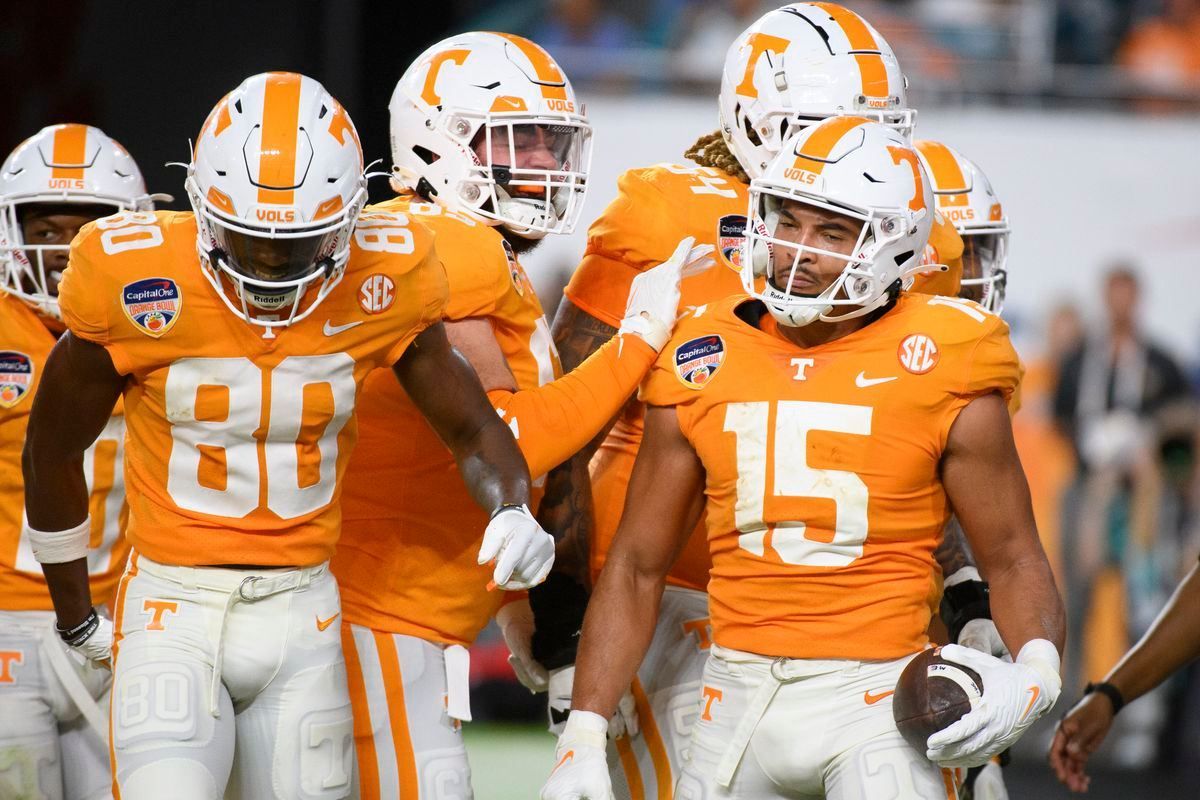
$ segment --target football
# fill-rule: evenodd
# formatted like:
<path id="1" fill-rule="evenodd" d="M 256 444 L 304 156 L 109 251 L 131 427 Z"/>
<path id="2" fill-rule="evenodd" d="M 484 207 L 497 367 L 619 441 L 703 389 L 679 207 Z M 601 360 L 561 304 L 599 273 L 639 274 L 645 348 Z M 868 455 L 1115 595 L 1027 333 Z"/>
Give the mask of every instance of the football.
<path id="1" fill-rule="evenodd" d="M 910 661 L 903 671 L 897 684 L 893 701 L 893 715 L 898 729 L 908 743 L 923 753 L 926 749 L 926 741 L 930 735 L 949 726 L 966 714 L 978 703 L 982 695 L 983 687 L 979 674 L 972 669 L 943 659 L 940 654 L 941 647 L 924 650 Z"/>

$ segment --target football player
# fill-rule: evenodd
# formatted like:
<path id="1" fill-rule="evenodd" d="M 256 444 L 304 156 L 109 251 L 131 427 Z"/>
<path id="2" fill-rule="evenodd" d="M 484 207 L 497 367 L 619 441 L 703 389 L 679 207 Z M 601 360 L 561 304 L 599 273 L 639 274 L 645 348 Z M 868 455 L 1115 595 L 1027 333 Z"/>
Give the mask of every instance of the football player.
<path id="1" fill-rule="evenodd" d="M 980 303 L 985 309 L 999 315 L 1003 308 L 1007 279 L 1007 255 L 1010 226 L 988 178 L 976 164 L 943 143 L 921 139 L 913 145 L 928 176 L 938 212 L 957 229 L 964 242 L 960 297 Z M 991 621 L 986 583 L 982 581 L 956 519 L 951 519 L 935 554 L 944 572 L 941 616 L 947 628 L 948 640 L 1001 657 L 1010 656 Z M 1008 800 L 1000 765 L 1008 756 L 1004 753 L 982 766 L 968 769 L 962 788 L 963 796 L 978 800 Z M 1008 403 L 1013 414 L 1019 406 L 1020 384 Z"/>
<path id="2" fill-rule="evenodd" d="M 109 672 L 67 657 L 66 648 L 53 633 L 51 597 L 22 525 L 23 491 L 20 457 L 33 400 L 52 348 L 64 330 L 58 305 L 58 288 L 67 265 L 69 244 L 82 225 L 121 210 L 138 211 L 154 207 L 136 163 L 123 147 L 98 129 L 77 123 L 46 127 L 20 145 L 0 167 L 0 465 L 0 720 L 0 750 L 11 754 L 0 767 L 0 796 L 33 796 L 51 798 L 108 797 L 107 713 L 95 703 L 108 686 Z M 124 419 L 119 405 L 84 452 L 84 477 L 93 514 L 87 542 L 86 572 L 93 596 L 102 604 L 110 599 L 129 553 L 121 531 L 127 510 L 123 490 Z"/>
<path id="3" fill-rule="evenodd" d="M 48 360 L 31 417 L 24 456 L 29 539 L 47 577 L 62 639 L 93 662 L 113 662 L 112 753 L 114 788 L 125 798 L 198 798 L 243 797 L 347 797 L 353 769 L 352 719 L 341 645 L 338 591 L 327 565 L 340 529 L 339 486 L 356 434 L 354 405 L 367 373 L 388 366 L 455 456 L 474 500 L 489 513 L 483 547 L 497 559 L 493 579 L 502 586 L 535 584 L 551 565 L 554 543 L 528 515 L 529 473 L 508 429 L 496 415 L 468 364 L 450 347 L 440 320 L 446 299 L 446 278 L 426 230 L 394 219 L 359 219 L 366 195 L 360 140 L 346 111 L 318 82 L 296 73 L 268 73 L 250 77 L 218 103 L 201 129 L 185 183 L 193 213 L 127 212 L 86 225 L 74 241 L 58 299 L 68 328 Z M 91 527 L 80 460 L 119 396 L 126 406 L 131 560 L 118 588 L 112 622 L 97 615 L 86 581 L 85 549 Z"/>
<path id="4" fill-rule="evenodd" d="M 565 368 L 572 368 L 612 335 L 622 316 L 625 290 L 635 275 L 665 259 L 683 236 L 716 245 L 718 267 L 682 282 L 683 304 L 697 307 L 741 291 L 738 270 L 747 204 L 747 182 L 762 171 L 788 134 L 831 116 L 860 112 L 910 136 L 915 114 L 906 103 L 906 81 L 887 42 L 863 18 L 833 3 L 795 3 L 766 14 L 734 41 L 726 57 L 719 103 L 721 130 L 702 137 L 687 153 L 693 165 L 661 165 L 627 171 L 619 178 L 619 194 L 590 229 L 586 255 L 572 278 L 555 321 L 555 340 Z M 565 571 L 530 595 L 538 623 L 533 640 L 536 659 L 551 669 L 550 717 L 559 731 L 569 708 L 574 647 L 586 599 L 582 588 L 602 567 L 619 518 L 642 431 L 643 406 L 632 401 L 598 448 L 588 448 L 550 476 L 541 518 L 562 531 L 560 567 Z M 709 643 L 707 587 L 710 563 L 701 525 L 668 575 L 659 629 L 632 689 L 642 734 L 613 742 L 614 785 L 619 796 L 670 790 L 676 779 L 695 710 L 701 672 Z M 952 224 L 936 215 L 925 262 L 950 264 L 952 269 L 912 277 L 920 291 L 956 294 L 962 243 Z M 578 563 L 573 580 L 564 573 Z"/>
<path id="5" fill-rule="evenodd" d="M 434 232 L 449 283 L 445 328 L 450 341 L 468 358 L 518 443 L 535 478 L 571 455 L 612 418 L 643 378 L 668 336 L 677 314 L 679 259 L 642 275 L 617 336 L 570 375 L 562 376 L 543 311 L 518 257 L 548 235 L 571 231 L 581 211 L 589 164 L 591 131 L 583 108 L 558 64 L 534 42 L 507 34 L 473 32 L 449 37 L 420 55 L 397 83 L 390 106 L 395 199 L 367 210 L 371 219 L 419 222 Z M 473 505 L 452 458 L 389 369 L 370 374 L 360 403 L 358 444 L 347 469 L 342 535 L 332 567 L 343 593 L 343 635 L 354 714 L 361 797 L 433 798 L 448 790 L 470 797 L 470 777 L 459 721 L 469 720 L 467 650 L 506 598 L 488 590 L 488 569 L 478 563 L 473 545 L 487 515 Z M 513 662 L 529 682 L 546 687 L 528 657 L 529 608 L 526 599 L 506 604 L 500 616 L 516 651 Z M 542 494 L 535 488 L 531 510 Z"/>
<path id="6" fill-rule="evenodd" d="M 604 736 L 608 720 L 654 633 L 663 580 L 704 509 L 713 564 L 709 586 L 713 641 L 698 695 L 700 712 L 675 794 L 679 797 L 955 797 L 954 779 L 936 766 L 976 766 L 1010 745 L 1058 698 L 1063 609 L 1034 524 L 1028 489 L 1013 442 L 1006 402 L 1020 377 L 1005 323 L 973 302 L 902 292 L 906 276 L 917 270 L 932 225 L 934 197 L 915 153 L 900 134 L 866 118 L 845 116 L 811 126 L 790 141 L 752 184 L 741 276 L 745 294 L 706 304 L 681 323 L 640 391 L 646 405 L 645 432 L 618 532 L 588 608 L 580 649 L 573 704 L 543 798 L 609 798 Z M 1015 659 L 1012 663 L 957 645 L 945 645 L 942 655 L 980 672 L 982 702 L 956 723 L 930 737 L 925 753 L 908 746 L 895 727 L 889 700 L 904 665 L 928 644 L 926 631 L 937 601 L 938 566 L 932 556 L 950 512 L 956 513 L 991 587 L 996 622 Z M 990 487 L 985 503 L 976 489 Z"/>

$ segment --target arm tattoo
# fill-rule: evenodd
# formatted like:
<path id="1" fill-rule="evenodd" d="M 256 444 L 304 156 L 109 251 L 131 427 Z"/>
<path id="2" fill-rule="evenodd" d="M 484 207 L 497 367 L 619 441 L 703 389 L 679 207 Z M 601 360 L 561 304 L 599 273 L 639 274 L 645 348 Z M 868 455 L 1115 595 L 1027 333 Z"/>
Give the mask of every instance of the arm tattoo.
<path id="1" fill-rule="evenodd" d="M 943 539 L 934 552 L 934 556 L 941 568 L 944 577 L 949 577 L 962 568 L 976 566 L 974 559 L 962 529 L 956 517 L 951 517 L 945 528 Z"/>
<path id="2" fill-rule="evenodd" d="M 548 473 L 545 491 L 538 515 L 539 523 L 556 538 L 557 549 L 555 570 L 569 574 L 586 587 L 590 587 L 589 561 L 590 533 L 592 505 L 588 464 L 611 426 L 611 421 L 580 452 Z M 553 328 L 554 341 L 564 373 L 574 369 L 617 333 L 616 329 L 579 309 L 564 297 L 556 315 Z"/>

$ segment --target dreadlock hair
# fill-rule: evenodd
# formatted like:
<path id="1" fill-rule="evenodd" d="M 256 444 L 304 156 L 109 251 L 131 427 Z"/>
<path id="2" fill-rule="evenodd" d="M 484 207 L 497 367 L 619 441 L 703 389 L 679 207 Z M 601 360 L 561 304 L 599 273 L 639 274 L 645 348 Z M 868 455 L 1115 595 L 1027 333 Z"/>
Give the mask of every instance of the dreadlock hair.
<path id="1" fill-rule="evenodd" d="M 730 150 L 719 130 L 699 137 L 696 141 L 684 154 L 686 158 L 702 166 L 719 169 L 747 184 L 751 183 L 750 179 L 738 160 Z"/>

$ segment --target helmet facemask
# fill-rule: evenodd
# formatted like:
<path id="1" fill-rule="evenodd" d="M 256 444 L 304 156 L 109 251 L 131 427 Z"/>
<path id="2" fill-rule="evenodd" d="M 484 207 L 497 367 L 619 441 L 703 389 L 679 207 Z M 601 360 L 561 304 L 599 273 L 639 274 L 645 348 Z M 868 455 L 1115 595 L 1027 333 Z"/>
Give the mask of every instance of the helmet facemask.
<path id="1" fill-rule="evenodd" d="M 536 240 L 550 233 L 571 233 L 582 211 L 591 156 L 591 129 L 586 123 L 524 116 L 516 117 L 487 114 L 479 120 L 469 144 L 474 166 L 458 186 L 459 201 L 484 217 L 495 220 L 513 233 Z"/>
<path id="2" fill-rule="evenodd" d="M 816 321 L 835 322 L 856 318 L 872 312 L 890 300 L 899 289 L 904 277 L 915 268 L 919 260 L 916 253 L 890 254 L 898 242 L 911 234 L 906 220 L 899 216 L 849 208 L 802 195 L 784 188 L 759 188 L 751 191 L 751 217 L 748 223 L 745 243 L 748 253 L 742 271 L 743 285 L 747 292 L 759 298 L 780 324 L 801 328 Z M 844 240 L 850 246 L 836 250 L 791 241 L 781 230 L 787 227 L 788 203 L 831 212 L 846 232 Z M 818 258 L 832 258 L 846 265 L 828 285 L 819 288 L 801 285 L 824 282 L 801 262 L 812 262 L 805 254 Z"/>
<path id="3" fill-rule="evenodd" d="M 961 231 L 964 247 L 962 259 L 963 275 L 959 296 L 975 301 L 992 313 L 1000 314 L 1003 308 L 1006 289 L 1007 273 L 1006 266 L 1007 260 L 1008 230 L 986 231 L 972 231 L 968 229 Z"/>
<path id="4" fill-rule="evenodd" d="M 47 244 L 27 243 L 25 229 L 31 211 L 42 210 L 49 216 L 60 215 L 77 216 L 89 222 L 123 210 L 134 210 L 137 205 L 114 198 L 81 196 L 30 199 L 6 198 L 0 201 L 0 289 L 18 297 L 43 315 L 56 319 L 61 319 L 57 296 L 71 243 Z"/>
<path id="5" fill-rule="evenodd" d="M 349 243 L 354 224 L 366 200 L 365 188 L 360 188 L 351 204 L 326 220 L 308 226 L 268 227 L 253 226 L 221 212 L 200 193 L 194 177 L 189 177 L 186 187 L 198 224 L 198 246 L 205 275 L 230 310 L 246 321 L 264 327 L 282 327 L 306 318 L 341 281 L 349 255 Z"/>

